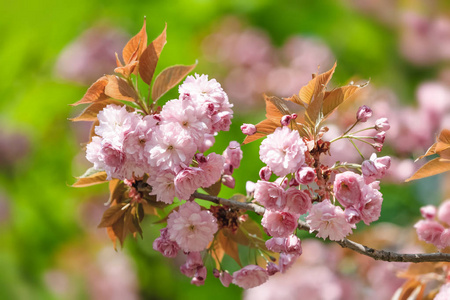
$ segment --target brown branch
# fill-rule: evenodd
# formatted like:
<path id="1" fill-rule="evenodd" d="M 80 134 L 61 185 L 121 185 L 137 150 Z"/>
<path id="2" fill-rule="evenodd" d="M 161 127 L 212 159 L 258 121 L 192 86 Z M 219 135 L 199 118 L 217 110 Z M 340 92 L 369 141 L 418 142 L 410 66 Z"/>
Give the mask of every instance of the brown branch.
<path id="1" fill-rule="evenodd" d="M 414 263 L 427 262 L 450 262 L 450 254 L 444 253 L 434 253 L 412 254 L 404 254 L 382 250 L 377 250 L 355 242 L 347 239 L 342 240 L 337 242 L 341 247 L 349 249 L 377 260 L 392 262 L 410 262 Z M 251 203 L 245 203 L 232 200 L 195 192 L 192 196 L 195 198 L 206 200 L 218 204 L 220 204 L 249 211 L 253 211 L 259 215 L 263 215 L 265 211 L 264 207 Z M 298 228 L 310 232 L 310 227 L 306 222 L 299 220 L 298 223 Z"/>

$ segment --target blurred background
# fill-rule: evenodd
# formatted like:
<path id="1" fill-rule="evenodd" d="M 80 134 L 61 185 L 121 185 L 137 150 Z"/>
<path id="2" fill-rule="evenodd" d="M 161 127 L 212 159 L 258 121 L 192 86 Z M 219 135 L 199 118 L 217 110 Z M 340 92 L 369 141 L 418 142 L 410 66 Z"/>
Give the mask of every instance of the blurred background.
<path id="1" fill-rule="evenodd" d="M 77 0 L 75 4 L 55 0 L 35 1 L 3 1 L 0 22 L 0 65 L 3 69 L 0 82 L 0 293 L 0 299 L 212 299 L 291 299 L 301 291 L 303 299 L 389 299 L 403 281 L 394 275 L 406 265 L 382 263 L 346 252 L 337 245 L 315 240 L 303 232 L 303 256 L 286 277 L 276 276 L 266 284 L 245 293 L 235 285 L 225 289 L 210 273 L 204 287 L 196 287 L 177 270 L 182 261 L 168 260 L 152 249 L 152 242 L 159 234 L 160 225 L 154 225 L 151 217 L 144 221 L 144 239 L 127 239 L 124 248 L 115 252 L 104 230 L 98 228 L 108 195 L 107 184 L 80 189 L 69 186 L 90 166 L 85 160 L 81 145 L 87 142 L 90 124 L 71 123 L 67 119 L 76 115 L 79 109 L 68 106 L 81 98 L 90 84 L 104 74 L 112 74 L 115 66 L 114 52 L 120 53 L 129 38 L 138 32 L 146 15 L 149 40 L 155 39 L 167 22 L 167 41 L 156 72 L 175 64 L 191 64 L 198 60 L 196 72 L 208 74 L 220 82 L 236 107 L 231 131 L 218 135 L 214 150 L 220 154 L 231 140 L 243 141 L 239 128 L 242 123 L 256 123 L 264 118 L 263 92 L 283 97 L 296 93 L 311 77 L 311 73 L 326 71 L 336 60 L 338 65 L 330 87 L 344 85 L 350 82 L 370 82 L 358 100 L 343 107 L 329 123 L 330 130 L 325 137 L 331 139 L 352 122 L 359 104 L 369 105 L 374 111 L 374 118 L 388 117 L 391 125 L 382 154 L 394 156 L 390 173 L 382 185 L 384 201 L 380 220 L 369 228 L 360 228 L 352 238 L 373 247 L 405 252 L 435 250 L 417 242 L 412 226 L 420 217 L 419 207 L 426 204 L 437 204 L 450 197 L 449 175 L 441 175 L 407 184 L 401 183 L 420 166 L 412 162 L 430 146 L 441 128 L 450 128 L 450 2 L 445 0 L 371 0 L 271 1 L 267 0 L 227 1 L 196 0 L 158 1 Z M 245 193 L 246 180 L 256 181 L 262 164 L 257 155 L 259 144 L 243 145 L 244 161 L 235 173 L 236 189 L 223 188 L 221 196 L 229 197 L 236 193 Z M 332 160 L 361 162 L 358 153 L 344 141 L 332 145 Z M 178 96 L 175 88 L 164 100 Z M 363 149 L 368 156 L 374 150 Z"/>

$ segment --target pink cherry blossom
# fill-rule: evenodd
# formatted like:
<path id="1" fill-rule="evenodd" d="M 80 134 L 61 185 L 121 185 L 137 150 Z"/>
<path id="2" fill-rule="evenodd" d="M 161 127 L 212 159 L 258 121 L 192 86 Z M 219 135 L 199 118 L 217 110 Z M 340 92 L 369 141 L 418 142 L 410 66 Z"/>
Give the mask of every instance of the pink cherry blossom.
<path id="1" fill-rule="evenodd" d="M 274 173 L 279 176 L 284 176 L 295 171 L 304 163 L 305 157 L 304 153 L 307 149 L 305 144 L 299 135 L 298 131 L 293 131 L 286 127 L 278 127 L 272 134 L 268 135 L 266 139 L 261 143 L 259 155 L 262 161 L 267 164 Z"/>
<path id="2" fill-rule="evenodd" d="M 268 209 L 275 210 L 283 210 L 286 204 L 286 199 L 285 192 L 278 184 L 271 182 L 258 180 L 255 187 L 255 192 L 254 196 L 256 201 L 263 205 Z"/>
<path id="3" fill-rule="evenodd" d="M 301 241 L 296 235 L 293 234 L 286 238 L 285 239 L 285 251 L 283 252 L 290 254 L 294 254 L 299 256 L 302 254 L 302 250 Z"/>
<path id="4" fill-rule="evenodd" d="M 442 249 L 447 247 L 450 246 L 450 229 L 446 228 L 442 233 L 440 237 L 440 244 Z"/>
<path id="5" fill-rule="evenodd" d="M 233 273 L 233 283 L 245 289 L 253 288 L 262 284 L 268 280 L 269 276 L 266 270 L 256 265 L 249 265 Z"/>
<path id="6" fill-rule="evenodd" d="M 268 250 L 279 253 L 282 252 L 286 252 L 286 242 L 285 238 L 279 237 L 272 237 L 272 238 L 266 241 L 265 244 Z"/>
<path id="7" fill-rule="evenodd" d="M 185 264 L 181 265 L 180 268 L 181 273 L 188 277 L 192 277 L 196 274 L 198 270 L 204 267 L 204 266 L 200 252 L 189 252 L 187 255 Z"/>
<path id="8" fill-rule="evenodd" d="M 156 167 L 162 170 L 166 170 L 169 169 L 174 170 L 181 165 L 184 164 L 188 165 L 190 162 L 197 149 L 196 145 L 192 141 L 190 137 L 183 133 L 180 127 L 177 123 L 169 123 L 164 125 L 158 126 L 152 136 L 152 139 L 146 143 L 145 150 L 149 153 L 148 162 L 151 166 Z"/>
<path id="9" fill-rule="evenodd" d="M 172 204 L 176 194 L 175 189 L 175 174 L 171 171 L 162 171 L 157 174 L 150 174 L 149 179 L 148 177 L 147 183 L 152 187 L 152 191 L 149 195 L 157 195 L 156 200 L 162 202 L 169 204 Z"/>
<path id="10" fill-rule="evenodd" d="M 227 163 L 228 163 L 235 169 L 239 168 L 241 159 L 242 159 L 243 155 L 243 153 L 238 142 L 234 141 L 231 141 L 226 149 L 223 153 L 223 157 L 225 158 L 226 162 Z"/>
<path id="11" fill-rule="evenodd" d="M 284 210 L 289 212 L 295 214 L 301 215 L 307 213 L 310 209 L 312 205 L 312 201 L 310 195 L 306 192 L 298 189 L 294 187 L 292 187 L 287 190 L 285 194 L 286 200 L 286 205 L 284 209 Z"/>
<path id="12" fill-rule="evenodd" d="M 315 172 L 313 168 L 304 166 L 304 167 L 299 168 L 295 173 L 295 178 L 298 183 L 302 184 L 307 185 L 313 182 L 315 178 Z"/>
<path id="13" fill-rule="evenodd" d="M 222 184 L 232 189 L 234 189 L 235 185 L 235 180 L 232 176 L 228 175 L 223 175 L 222 178 Z"/>
<path id="14" fill-rule="evenodd" d="M 205 266 L 198 268 L 191 281 L 191 284 L 198 286 L 204 285 L 207 274 L 207 270 Z"/>
<path id="15" fill-rule="evenodd" d="M 359 210 L 353 207 L 347 207 L 344 211 L 346 221 L 351 224 L 355 224 L 359 222 L 361 219 L 361 214 Z"/>
<path id="16" fill-rule="evenodd" d="M 334 182 L 333 190 L 336 198 L 340 204 L 346 207 L 357 205 L 360 201 L 361 194 L 361 190 L 364 183 L 362 176 L 350 171 L 347 171 L 336 175 Z"/>
<path id="17" fill-rule="evenodd" d="M 371 117 L 373 112 L 372 111 L 368 106 L 364 105 L 360 107 L 357 112 L 357 120 L 360 122 L 365 122 Z"/>
<path id="18" fill-rule="evenodd" d="M 362 219 L 367 226 L 372 222 L 378 220 L 381 212 L 382 200 L 383 202 L 382 194 L 375 188 L 373 187 L 377 185 L 377 181 L 369 185 L 364 185 L 361 192 L 361 201 L 357 207 L 359 210 Z"/>
<path id="19" fill-rule="evenodd" d="M 326 199 L 321 202 L 314 204 L 311 209 L 309 214 L 306 219 L 307 224 L 310 226 L 310 232 L 317 231 L 317 237 L 326 238 L 328 237 L 330 240 L 339 241 L 346 237 L 346 236 L 352 232 L 352 228 L 356 228 L 355 224 L 349 224 L 346 220 L 343 210 L 339 207 L 332 204 L 329 199 Z"/>
<path id="20" fill-rule="evenodd" d="M 178 172 L 174 180 L 175 186 L 175 192 L 177 197 L 184 200 L 188 200 L 193 193 L 201 186 L 204 180 L 204 172 L 201 168 L 191 167 L 187 167 Z"/>
<path id="21" fill-rule="evenodd" d="M 279 268 L 281 273 L 285 273 L 295 262 L 299 256 L 300 255 L 295 254 L 283 253 L 280 254 L 279 263 Z"/>
<path id="22" fill-rule="evenodd" d="M 414 226 L 416 229 L 417 234 L 420 240 L 433 244 L 438 248 L 442 248 L 441 241 L 441 236 L 444 230 L 444 227 L 437 222 L 436 221 L 428 220 L 419 220 Z"/>
<path id="23" fill-rule="evenodd" d="M 267 209 L 264 214 L 261 223 L 270 235 L 274 237 L 287 237 L 293 233 L 297 226 L 297 222 L 298 216 L 287 212 L 273 211 Z"/>
<path id="24" fill-rule="evenodd" d="M 208 187 L 217 182 L 220 178 L 222 174 L 225 160 L 223 156 L 215 153 L 211 153 L 206 157 L 204 162 L 199 162 L 199 168 L 203 170 L 204 174 L 201 185 L 203 187 Z"/>
<path id="25" fill-rule="evenodd" d="M 243 134 L 247 135 L 251 135 L 255 134 L 257 130 L 255 125 L 251 124 L 243 124 L 240 128 Z"/>
<path id="26" fill-rule="evenodd" d="M 439 207 L 438 212 L 438 219 L 442 222 L 447 223 L 445 224 L 450 225 L 450 200 L 446 200 L 446 201 L 442 203 Z"/>
<path id="27" fill-rule="evenodd" d="M 214 234 L 218 229 L 217 220 L 208 210 L 202 210 L 198 204 L 194 202 L 187 202 L 180 206 L 178 211 L 172 211 L 167 220 L 167 226 L 170 239 L 174 241 L 185 251 L 203 251 L 213 239 Z"/>
<path id="28" fill-rule="evenodd" d="M 161 234 L 161 236 L 155 239 L 153 243 L 153 249 L 160 252 L 166 257 L 172 258 L 176 257 L 180 248 L 177 243 L 169 239 L 167 228 L 164 228 L 160 230 Z"/>

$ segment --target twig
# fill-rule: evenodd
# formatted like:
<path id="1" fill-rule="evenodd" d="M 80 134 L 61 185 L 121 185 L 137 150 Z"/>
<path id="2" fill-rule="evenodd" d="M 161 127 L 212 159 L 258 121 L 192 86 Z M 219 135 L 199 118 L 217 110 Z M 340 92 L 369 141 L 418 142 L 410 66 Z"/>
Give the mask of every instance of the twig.
<path id="1" fill-rule="evenodd" d="M 391 262 L 410 262 L 414 263 L 427 262 L 450 262 L 450 254 L 444 253 L 434 253 L 412 254 L 404 254 L 382 250 L 377 250 L 355 242 L 348 239 L 344 239 L 336 242 L 343 248 L 347 248 L 363 255 L 373 258 L 373 259 Z M 245 203 L 232 200 L 195 192 L 192 196 L 195 198 L 206 200 L 218 204 L 220 204 L 249 211 L 253 211 L 259 215 L 263 215 L 265 211 L 264 207 L 251 203 Z M 298 228 L 306 231 L 310 231 L 310 227 L 306 222 L 299 220 L 298 223 Z"/>

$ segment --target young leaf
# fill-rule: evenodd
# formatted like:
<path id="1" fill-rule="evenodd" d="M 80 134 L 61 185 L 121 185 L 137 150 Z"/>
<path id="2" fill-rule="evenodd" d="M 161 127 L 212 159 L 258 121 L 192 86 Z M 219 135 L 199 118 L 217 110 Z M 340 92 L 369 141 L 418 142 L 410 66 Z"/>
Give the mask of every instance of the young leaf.
<path id="1" fill-rule="evenodd" d="M 203 188 L 209 195 L 216 196 L 220 193 L 221 188 L 222 184 L 222 178 L 220 178 L 217 182 L 206 188 Z"/>
<path id="2" fill-rule="evenodd" d="M 302 87 L 299 93 L 299 97 L 305 104 L 309 106 L 310 104 L 314 99 L 315 95 L 320 91 L 327 85 L 331 78 L 333 74 L 336 67 L 336 63 L 335 63 L 332 68 L 328 71 L 319 75 L 313 77 L 313 78 L 306 86 Z"/>
<path id="3" fill-rule="evenodd" d="M 236 242 L 228 238 L 224 235 L 223 230 L 227 230 L 229 229 L 225 228 L 218 232 L 217 237 L 219 243 L 224 252 L 231 257 L 242 267 L 242 265 L 239 257 L 238 246 Z"/>
<path id="4" fill-rule="evenodd" d="M 443 129 L 440 133 L 438 139 L 437 138 L 436 150 L 434 150 L 438 153 L 450 148 L 450 130 L 446 129 Z"/>
<path id="5" fill-rule="evenodd" d="M 71 186 L 74 187 L 84 187 L 102 183 L 106 182 L 107 174 L 103 171 L 99 171 L 92 168 L 90 168 L 86 173 L 79 177 L 77 177 L 77 181 Z"/>
<path id="6" fill-rule="evenodd" d="M 448 171 L 450 171 L 450 159 L 445 159 L 438 157 L 428 162 L 424 165 L 414 174 L 409 178 L 404 181 L 407 182 L 414 180 L 432 176 L 438 174 Z"/>
<path id="7" fill-rule="evenodd" d="M 97 116 L 100 111 L 104 109 L 107 105 L 112 104 L 120 106 L 124 105 L 119 101 L 111 99 L 110 99 L 102 101 L 96 102 L 95 102 L 90 105 L 80 113 L 77 117 L 69 119 L 74 122 L 81 121 L 93 121 L 97 120 Z"/>
<path id="8" fill-rule="evenodd" d="M 139 60 L 139 71 L 140 75 L 144 82 L 150 85 L 152 80 L 157 63 L 161 52 L 163 48 L 166 43 L 166 33 L 167 23 L 162 33 L 149 45 L 147 47 L 142 54 Z"/>
<path id="9" fill-rule="evenodd" d="M 123 210 L 123 207 L 127 204 L 123 203 L 121 203 L 113 205 L 106 210 L 103 215 L 100 223 L 98 226 L 99 228 L 104 227 L 108 227 L 112 226 L 125 214 L 126 210 L 127 209 Z"/>
<path id="10" fill-rule="evenodd" d="M 309 103 L 305 115 L 307 120 L 309 120 L 311 126 L 315 127 L 318 121 L 321 121 L 324 115 L 322 109 L 325 93 L 325 89 L 333 74 L 336 66 L 336 62 L 333 67 L 328 71 L 317 76 L 309 82 L 307 86 L 303 87 L 300 92 L 306 88 L 308 92 L 304 95 L 312 98 L 307 99 L 303 99 L 301 94 L 300 97 L 305 103 Z M 310 91 L 314 83 L 314 86 L 311 95 Z"/>
<path id="11" fill-rule="evenodd" d="M 257 247 L 259 248 L 266 249 L 265 242 L 263 241 L 263 237 L 261 229 L 259 225 L 253 219 L 249 218 L 244 222 L 240 224 L 238 230 L 234 233 L 230 231 L 225 231 L 223 232 L 226 237 L 234 241 L 239 244 L 253 248 Z"/>
<path id="12" fill-rule="evenodd" d="M 85 94 L 82 99 L 75 103 L 70 105 L 75 106 L 82 104 L 96 102 L 105 100 L 109 98 L 105 93 L 105 88 L 108 83 L 108 80 L 106 76 L 104 76 L 100 78 L 90 86 Z"/>
<path id="13" fill-rule="evenodd" d="M 307 104 L 303 102 L 299 96 L 295 94 L 294 95 L 288 98 L 283 98 L 287 101 L 290 101 L 294 103 L 298 104 L 305 108 L 307 107 Z"/>
<path id="14" fill-rule="evenodd" d="M 105 88 L 105 94 L 113 98 L 120 100 L 134 102 L 139 98 L 134 88 L 125 80 L 117 76 L 113 75 L 106 75 L 108 79 L 108 83 Z"/>
<path id="15" fill-rule="evenodd" d="M 273 133 L 277 127 L 281 127 L 281 123 L 280 122 L 276 123 L 273 121 L 269 119 L 265 119 L 256 125 L 257 133 L 253 134 L 254 135 L 247 136 L 243 142 L 243 144 L 247 144 L 258 139 L 266 136 L 269 134 Z"/>
<path id="16" fill-rule="evenodd" d="M 109 235 L 114 244 L 114 248 L 116 249 L 116 241 L 118 238 L 122 247 L 125 239 L 126 234 L 124 224 L 124 218 L 122 217 L 117 220 L 112 226 L 108 227 L 107 228 L 108 235 Z"/>
<path id="17" fill-rule="evenodd" d="M 163 70 L 156 78 L 154 84 L 152 88 L 152 97 L 153 101 L 156 101 L 164 94 L 175 86 L 195 68 L 197 64 L 193 64 L 195 65 L 187 66 L 179 65 L 170 67 Z"/>
<path id="18" fill-rule="evenodd" d="M 153 43 L 151 43 L 143 52 L 140 58 L 139 63 L 139 73 L 141 77 L 146 84 L 150 85 L 155 71 L 159 56 L 156 51 L 155 47 Z"/>
<path id="19" fill-rule="evenodd" d="M 141 29 L 139 33 L 132 38 L 130 40 L 126 45 L 123 50 L 123 57 L 125 64 L 129 64 L 132 60 L 139 60 L 139 58 L 143 51 L 147 45 L 146 21 L 146 19 L 144 19 L 144 20 L 143 26 Z"/>
<path id="20" fill-rule="evenodd" d="M 341 87 L 325 93 L 322 110 L 324 119 L 326 118 L 341 104 L 346 101 L 362 88 L 366 86 L 367 84 L 361 86 L 357 85 L 350 85 Z"/>
<path id="21" fill-rule="evenodd" d="M 134 73 L 138 64 L 138 61 L 133 61 L 128 64 L 124 66 L 118 67 L 114 69 L 114 72 L 120 74 L 124 77 L 127 78 L 132 74 Z"/>

